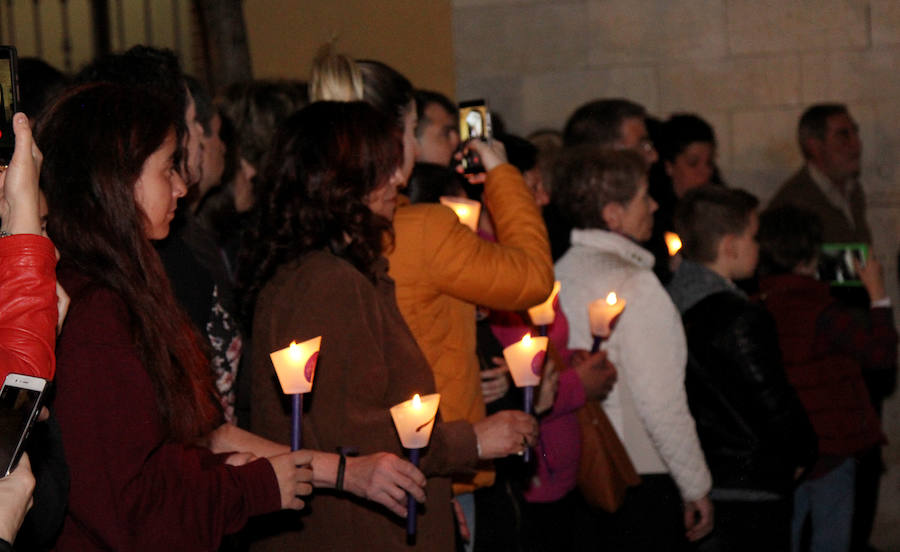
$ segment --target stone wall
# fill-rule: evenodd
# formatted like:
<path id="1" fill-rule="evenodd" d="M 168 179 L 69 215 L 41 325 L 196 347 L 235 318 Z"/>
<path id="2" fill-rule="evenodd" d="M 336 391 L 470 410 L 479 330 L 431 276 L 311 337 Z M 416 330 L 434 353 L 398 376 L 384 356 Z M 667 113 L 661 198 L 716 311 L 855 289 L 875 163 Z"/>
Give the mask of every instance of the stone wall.
<path id="1" fill-rule="evenodd" d="M 823 101 L 845 102 L 860 125 L 864 148 L 863 184 L 869 199 L 869 221 L 875 232 L 875 251 L 884 262 L 888 282 L 897 283 L 896 263 L 900 231 L 900 58 L 900 1 L 886 0 L 453 0 L 453 32 L 458 99 L 485 97 L 513 131 L 524 134 L 542 127 L 561 128 L 570 112 L 592 98 L 619 96 L 639 101 L 658 117 L 684 111 L 698 113 L 713 124 L 718 135 L 720 165 L 728 184 L 750 190 L 765 200 L 802 163 L 795 139 L 796 120 L 807 104 Z M 900 550 L 900 400 L 896 394 L 886 407 L 885 426 L 892 444 L 885 450 L 889 467 L 884 483 L 876 542 L 886 549 Z M 900 304 L 898 285 L 890 285 L 895 306 Z"/>

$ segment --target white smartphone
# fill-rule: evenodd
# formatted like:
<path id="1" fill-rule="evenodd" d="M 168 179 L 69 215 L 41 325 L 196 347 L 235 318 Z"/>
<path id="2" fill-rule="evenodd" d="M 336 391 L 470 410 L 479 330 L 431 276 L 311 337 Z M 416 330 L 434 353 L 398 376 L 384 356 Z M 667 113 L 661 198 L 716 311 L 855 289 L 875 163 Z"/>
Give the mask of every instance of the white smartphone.
<path id="1" fill-rule="evenodd" d="M 24 449 L 24 445 L 31 428 L 39 413 L 47 384 L 47 380 L 39 377 L 10 373 L 6 378 L 0 393 L 0 477 L 6 477 L 15 468 Z"/>

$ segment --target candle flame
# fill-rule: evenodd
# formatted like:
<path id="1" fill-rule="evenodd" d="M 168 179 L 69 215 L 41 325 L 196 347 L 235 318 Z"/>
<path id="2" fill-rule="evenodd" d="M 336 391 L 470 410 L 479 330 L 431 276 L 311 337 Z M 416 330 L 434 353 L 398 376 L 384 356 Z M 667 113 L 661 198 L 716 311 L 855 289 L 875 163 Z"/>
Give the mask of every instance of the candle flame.
<path id="1" fill-rule="evenodd" d="M 302 355 L 302 351 L 300 346 L 294 341 L 292 341 L 289 347 L 289 353 L 291 360 L 298 363 Z"/>
<path id="2" fill-rule="evenodd" d="M 531 344 L 532 339 L 530 335 L 530 333 L 529 333 L 525 335 L 521 341 L 522 344 L 526 347 L 530 346 Z"/>
<path id="3" fill-rule="evenodd" d="M 422 405 L 420 395 L 416 393 L 412 399 L 412 407 L 416 409 L 420 409 Z"/>
<path id="4" fill-rule="evenodd" d="M 665 232 L 665 236 L 664 238 L 667 246 L 668 252 L 670 256 L 674 256 L 682 247 L 682 242 L 680 238 L 676 233 L 672 232 Z"/>
<path id="5" fill-rule="evenodd" d="M 606 298 L 606 300 L 607 304 L 611 305 L 615 305 L 618 301 L 617 296 L 614 292 L 610 292 Z"/>
<path id="6" fill-rule="evenodd" d="M 458 206 L 455 208 L 457 215 L 461 218 L 467 216 L 469 213 L 469 208 L 464 206 Z"/>

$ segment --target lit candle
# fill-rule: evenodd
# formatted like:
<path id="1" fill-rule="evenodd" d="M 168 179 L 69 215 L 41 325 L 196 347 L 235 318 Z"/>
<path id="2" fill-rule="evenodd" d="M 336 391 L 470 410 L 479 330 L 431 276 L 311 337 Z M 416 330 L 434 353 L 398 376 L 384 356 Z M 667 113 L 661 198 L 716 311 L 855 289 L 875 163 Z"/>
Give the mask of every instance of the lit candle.
<path id="1" fill-rule="evenodd" d="M 617 321 L 619 316 L 623 311 L 626 305 L 626 299 L 618 298 L 615 292 L 610 292 L 605 299 L 599 299 L 593 302 L 588 305 L 588 310 L 591 332 L 594 337 L 592 352 L 597 352 L 602 341 L 609 336 Z"/>
<path id="2" fill-rule="evenodd" d="M 286 348 L 273 352 L 270 356 L 283 391 L 285 394 L 292 395 L 292 425 L 291 446 L 292 450 L 299 450 L 301 446 L 302 406 L 302 396 L 311 390 L 319 351 L 321 346 L 322 336 L 317 337 L 300 343 L 293 342 Z"/>
<path id="3" fill-rule="evenodd" d="M 477 232 L 481 207 L 481 203 L 467 198 L 451 196 L 442 196 L 440 199 L 441 204 L 451 208 L 457 215 L 461 223 L 469 227 L 473 232 Z"/>
<path id="4" fill-rule="evenodd" d="M 421 397 L 417 393 L 411 399 L 390 408 L 390 412 L 402 444 L 410 453 L 410 462 L 418 467 L 420 449 L 428 445 L 433 428 L 440 401 L 440 394 L 436 393 Z M 411 536 L 416 534 L 416 501 L 408 492 L 407 534 Z"/>
<path id="5" fill-rule="evenodd" d="M 666 243 L 669 255 L 672 256 L 676 255 L 682 247 L 682 242 L 678 234 L 668 231 L 664 233 L 664 239 Z"/>
<path id="6" fill-rule="evenodd" d="M 541 336 L 546 336 L 547 327 L 554 322 L 555 318 L 555 309 L 554 309 L 561 285 L 559 281 L 556 281 L 549 297 L 543 302 L 528 309 L 528 313 L 533 325 L 538 326 Z"/>
<path id="7" fill-rule="evenodd" d="M 532 338 L 530 334 L 526 334 L 521 341 L 504 348 L 503 353 L 516 387 L 524 387 L 524 411 L 529 414 L 533 414 L 534 388 L 540 383 L 546 351 L 549 339 L 544 336 Z M 526 447 L 525 454 L 525 462 L 530 461 L 530 450 Z"/>

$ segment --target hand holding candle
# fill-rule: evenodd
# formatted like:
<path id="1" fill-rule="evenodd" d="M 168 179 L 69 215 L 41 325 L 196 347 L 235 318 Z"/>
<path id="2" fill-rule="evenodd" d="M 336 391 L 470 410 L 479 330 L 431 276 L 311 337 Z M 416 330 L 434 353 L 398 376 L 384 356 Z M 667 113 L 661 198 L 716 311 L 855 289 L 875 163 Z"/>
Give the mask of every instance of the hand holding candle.
<path id="1" fill-rule="evenodd" d="M 421 397 L 416 393 L 412 399 L 391 407 L 390 412 L 402 444 L 406 448 L 410 450 L 410 461 L 414 466 L 418 466 L 420 449 L 428 445 L 435 421 L 440 401 L 440 394 L 435 393 Z M 416 533 L 416 502 L 414 497 L 408 493 L 407 518 L 407 534 L 411 536 Z"/>
<path id="2" fill-rule="evenodd" d="M 533 414 L 534 387 L 540 383 L 542 370 L 549 339 L 545 336 L 533 338 L 527 333 L 522 340 L 505 348 L 503 353 L 509 367 L 510 372 L 517 387 L 523 387 L 525 398 L 524 411 L 528 414 Z M 525 462 L 530 461 L 530 451 L 526 447 L 525 456 Z"/>
<path id="3" fill-rule="evenodd" d="M 528 309 L 528 313 L 533 325 L 540 327 L 539 328 L 542 337 L 546 335 L 546 327 L 553 323 L 555 319 L 555 306 L 558 295 L 560 291 L 560 282 L 556 281 L 549 297 L 543 302 Z"/>
<path id="4" fill-rule="evenodd" d="M 588 305 L 588 310 L 591 332 L 594 337 L 592 352 L 598 352 L 600 343 L 605 339 L 608 338 L 616 322 L 623 311 L 626 305 L 625 299 L 617 297 L 616 292 L 610 292 L 605 299 L 599 299 L 593 302 Z"/>
<path id="5" fill-rule="evenodd" d="M 440 196 L 440 203 L 452 209 L 457 215 L 461 223 L 469 227 L 473 232 L 477 232 L 481 208 L 481 203 L 467 198 L 451 196 Z"/>
<path id="6" fill-rule="evenodd" d="M 273 352 L 270 356 L 283 391 L 286 394 L 292 395 L 292 431 L 291 446 L 292 450 L 300 450 L 302 441 L 301 435 L 302 419 L 302 394 L 309 392 L 312 387 L 315 369 L 322 339 L 323 337 L 319 336 L 298 344 L 293 342 L 286 348 Z"/>

